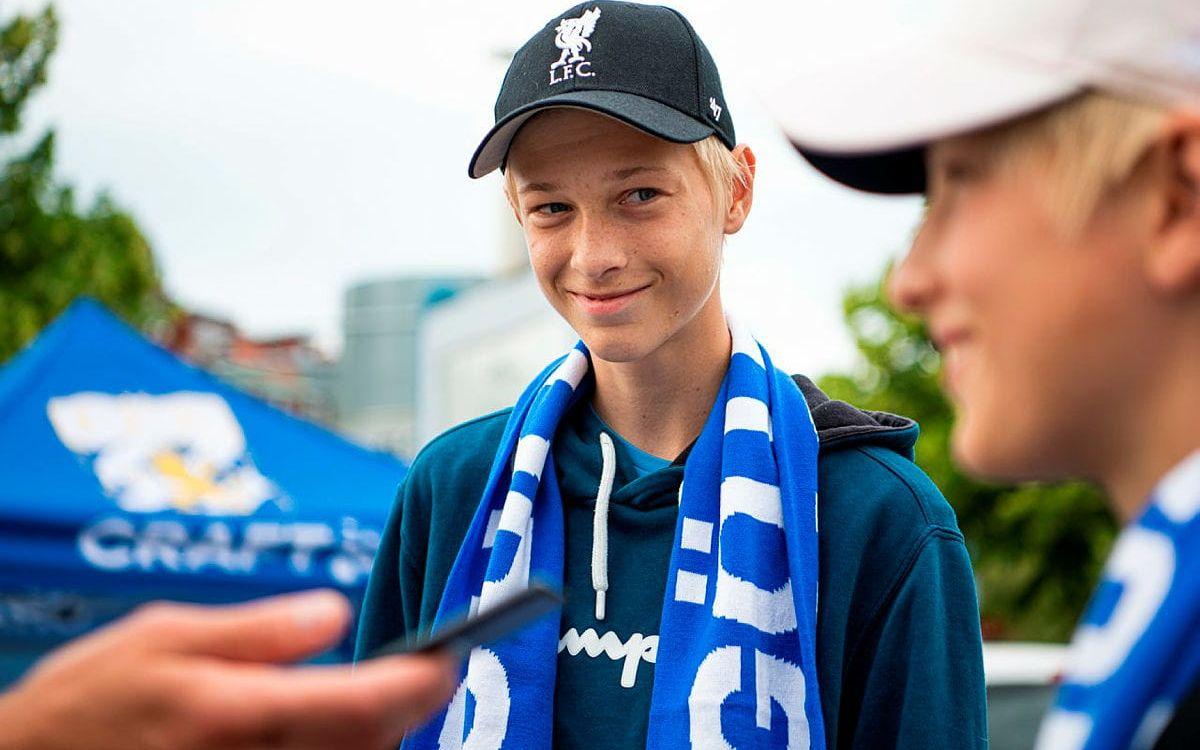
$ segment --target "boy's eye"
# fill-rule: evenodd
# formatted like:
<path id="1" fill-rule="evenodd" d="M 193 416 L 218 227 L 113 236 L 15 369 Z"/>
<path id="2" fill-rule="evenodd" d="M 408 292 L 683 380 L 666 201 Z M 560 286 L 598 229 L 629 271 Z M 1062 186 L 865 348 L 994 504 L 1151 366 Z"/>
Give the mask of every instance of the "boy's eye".
<path id="1" fill-rule="evenodd" d="M 658 196 L 659 192 L 655 189 L 651 188 L 639 188 L 629 193 L 626 199 L 627 202 L 638 203 L 644 203 L 649 201 Z"/>
<path id="2" fill-rule="evenodd" d="M 962 158 L 947 158 L 931 166 L 930 171 L 931 178 L 927 194 L 931 204 L 941 204 L 963 190 L 971 188 L 987 178 L 987 167 L 976 159 Z"/>
<path id="3" fill-rule="evenodd" d="M 984 175 L 984 167 L 975 160 L 964 158 L 945 159 L 938 170 L 940 178 L 945 182 L 951 184 L 957 184 L 975 181 Z"/>
<path id="4" fill-rule="evenodd" d="M 973 165 L 964 161 L 955 161 L 946 164 L 943 171 L 943 175 L 946 180 L 950 182 L 959 182 L 968 181 L 978 176 L 979 170 Z"/>
<path id="5" fill-rule="evenodd" d="M 559 202 L 552 202 L 537 206 L 535 209 L 536 212 L 550 215 L 564 212 L 570 209 L 567 204 Z"/>

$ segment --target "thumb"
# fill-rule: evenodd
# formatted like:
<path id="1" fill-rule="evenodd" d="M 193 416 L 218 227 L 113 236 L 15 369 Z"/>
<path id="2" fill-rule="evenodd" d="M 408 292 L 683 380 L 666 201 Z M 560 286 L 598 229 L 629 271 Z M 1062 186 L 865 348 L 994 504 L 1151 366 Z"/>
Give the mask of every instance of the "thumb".
<path id="1" fill-rule="evenodd" d="M 251 662 L 291 662 L 316 654 L 336 644 L 344 635 L 350 620 L 350 606 L 345 597 L 334 590 L 314 590 L 252 601 L 244 604 L 214 607 L 183 606 L 162 628 L 163 642 L 155 645 L 165 650 Z"/>

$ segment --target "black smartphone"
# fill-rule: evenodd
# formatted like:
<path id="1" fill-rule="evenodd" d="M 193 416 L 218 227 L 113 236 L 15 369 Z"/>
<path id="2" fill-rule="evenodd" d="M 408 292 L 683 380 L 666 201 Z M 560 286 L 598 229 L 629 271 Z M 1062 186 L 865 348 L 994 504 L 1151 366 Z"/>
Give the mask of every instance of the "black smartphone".
<path id="1" fill-rule="evenodd" d="M 546 614 L 562 603 L 562 597 L 549 587 L 541 584 L 533 584 L 528 588 L 506 598 L 475 617 L 466 617 L 445 626 L 433 633 L 413 641 L 403 638 L 396 639 L 380 647 L 368 658 L 407 653 L 425 653 L 441 650 L 448 650 L 465 658 L 474 647 L 497 640 Z"/>

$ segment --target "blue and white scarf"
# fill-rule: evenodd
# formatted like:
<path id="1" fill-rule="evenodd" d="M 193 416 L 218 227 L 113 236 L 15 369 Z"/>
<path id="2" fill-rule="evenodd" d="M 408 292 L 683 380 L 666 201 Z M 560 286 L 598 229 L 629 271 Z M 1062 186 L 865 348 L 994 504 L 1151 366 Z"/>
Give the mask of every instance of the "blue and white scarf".
<path id="1" fill-rule="evenodd" d="M 1200 675 L 1200 450 L 1169 473 L 1155 488 L 1141 517 L 1122 531 L 1110 556 L 1102 580 L 1075 634 L 1064 679 L 1055 705 L 1043 723 L 1036 747 L 1042 750 L 1151 748 L 1172 717 L 1176 704 L 1190 693 Z"/>
<path id="2" fill-rule="evenodd" d="M 662 616 L 647 747 L 657 750 L 685 748 L 824 748 L 824 730 L 817 679 L 815 640 L 818 570 L 816 501 L 818 439 L 805 400 L 791 378 L 774 368 L 764 349 L 733 323 L 733 355 L 714 407 L 687 460 L 680 495 L 680 506 Z M 521 396 L 509 419 L 480 504 L 448 580 L 434 628 L 465 612 L 483 609 L 535 580 L 561 588 L 564 552 L 562 506 L 550 443 L 559 423 L 574 402 L 591 362 L 582 341 L 565 357 L 546 369 Z M 556 612 L 504 640 L 472 651 L 461 684 L 449 707 L 405 741 L 404 748 L 502 750 L 551 748 L 554 688 L 561 612 Z"/>

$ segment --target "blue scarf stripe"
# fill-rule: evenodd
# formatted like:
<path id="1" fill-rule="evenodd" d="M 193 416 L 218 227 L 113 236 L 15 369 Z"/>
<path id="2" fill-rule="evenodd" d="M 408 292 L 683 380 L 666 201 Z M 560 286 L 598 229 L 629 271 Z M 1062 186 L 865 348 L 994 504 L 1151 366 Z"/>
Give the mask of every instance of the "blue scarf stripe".
<path id="1" fill-rule="evenodd" d="M 768 352 L 760 346 L 761 356 L 774 376 L 767 379 L 768 397 L 769 403 L 782 398 L 791 398 L 797 396 L 803 401 L 804 397 L 792 377 L 775 368 Z M 796 455 L 807 455 L 808 449 L 819 450 L 819 440 L 815 423 L 805 400 L 806 407 L 803 411 L 803 416 L 812 430 L 793 430 L 792 439 L 799 446 L 803 446 L 803 450 Z M 773 413 L 772 420 L 778 427 L 778 414 Z M 813 490 L 817 489 L 814 483 Z"/>
<path id="2" fill-rule="evenodd" d="M 816 528 L 810 523 L 792 528 L 786 517 L 815 515 L 816 453 L 816 435 L 802 395 L 786 376 L 773 369 L 764 349 L 733 323 L 733 351 L 722 389 L 686 464 L 676 536 L 663 611 L 647 747 L 657 750 L 690 746 L 776 747 L 782 738 L 792 748 L 824 748 L 824 735 L 815 670 Z M 587 349 L 580 343 L 529 387 L 513 411 L 482 502 L 446 586 L 437 621 L 477 592 L 482 606 L 533 577 L 561 586 L 563 558 L 562 508 L 549 444 L 589 367 Z M 560 612 L 507 639 L 472 653 L 463 683 L 450 707 L 406 741 L 405 747 L 446 750 L 467 745 L 493 749 L 549 747 Z M 778 453 L 798 445 L 806 452 L 779 463 Z M 468 693 L 474 697 L 474 721 L 465 719 Z"/>
<path id="3" fill-rule="evenodd" d="M 1163 692 L 1164 700 L 1172 705 L 1185 698 L 1191 690 L 1197 687 L 1196 683 L 1200 673 L 1200 648 L 1189 648 L 1178 663 L 1174 674 L 1168 675 L 1165 681 L 1166 686 Z M 1200 613 L 1191 613 L 1190 624 L 1186 627 L 1186 632 L 1191 634 L 1200 633 Z M 1194 569 L 1189 572 L 1200 576 L 1200 572 Z"/>
<path id="4" fill-rule="evenodd" d="M 574 386 L 564 380 L 557 380 L 543 390 L 535 402 L 530 416 L 522 432 L 522 436 L 538 436 L 548 441 L 552 436 L 556 424 L 553 419 L 553 415 L 567 406 L 574 394 Z"/>
<path id="5" fill-rule="evenodd" d="M 761 432 L 735 431 L 725 434 L 724 443 L 728 449 L 739 452 L 740 457 L 736 468 L 722 464 L 722 479 L 732 475 L 743 476 L 760 482 L 778 485 L 780 476 L 779 470 L 770 450 L 770 443 Z"/>
<path id="6" fill-rule="evenodd" d="M 1200 673 L 1200 539 L 1200 450 L 1175 467 L 1156 487 L 1139 519 L 1122 530 L 1105 568 L 1104 578 L 1074 636 L 1064 680 L 1055 704 L 1040 730 L 1037 747 L 1041 750 L 1104 750 L 1152 746 L 1171 718 L 1174 706 L 1193 688 Z"/>
<path id="7" fill-rule="evenodd" d="M 502 580 L 508 573 L 516 561 L 522 539 L 522 535 L 503 529 L 499 529 L 492 541 L 492 551 L 490 561 L 483 581 L 489 583 L 496 583 Z"/>
<path id="8" fill-rule="evenodd" d="M 766 380 L 766 373 L 746 357 L 739 355 L 729 368 L 734 378 L 730 381 L 730 390 L 728 396 L 730 400 L 741 397 L 765 404 L 770 404 L 770 395 Z"/>
<path id="9" fill-rule="evenodd" d="M 519 493 L 527 498 L 536 496 L 537 489 L 540 481 L 539 477 L 525 471 L 519 470 L 514 470 L 510 487 L 510 491 Z"/>

